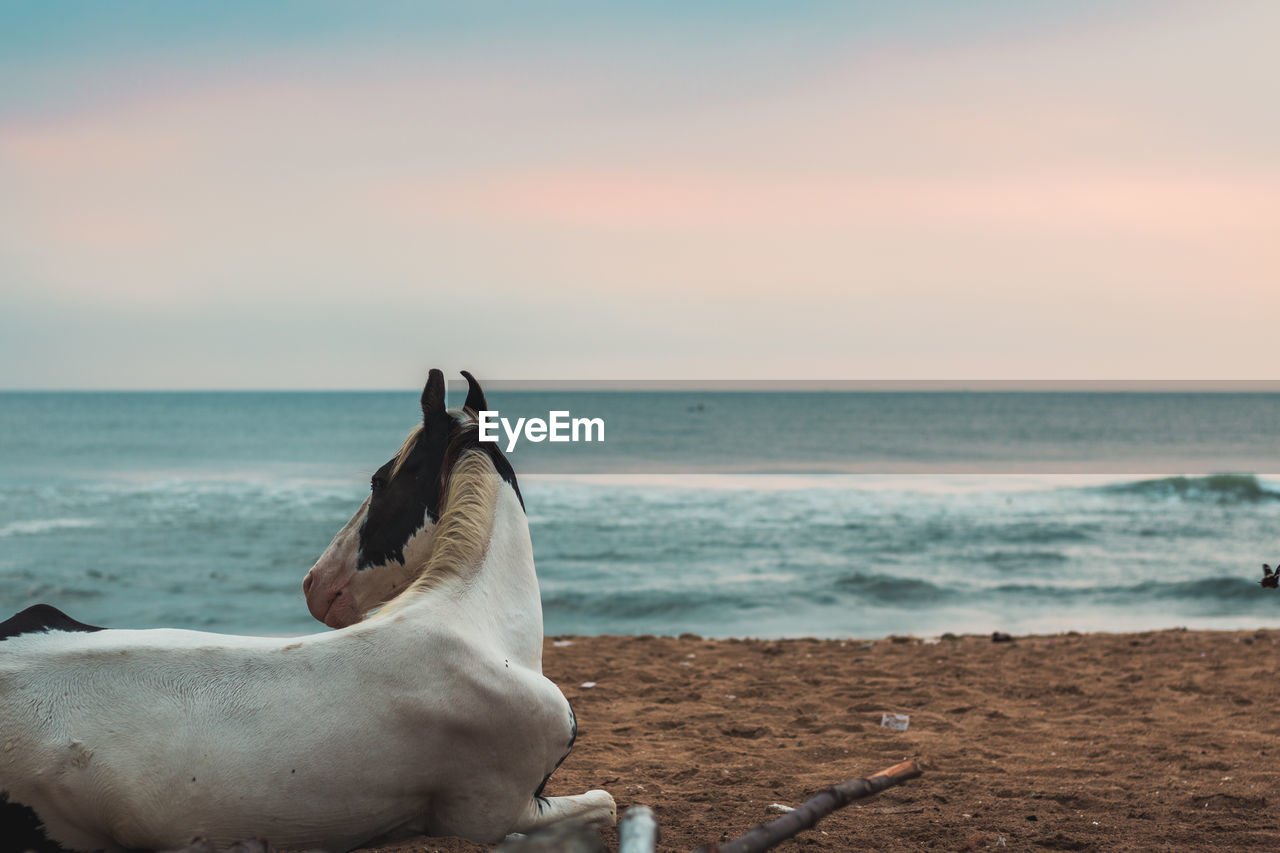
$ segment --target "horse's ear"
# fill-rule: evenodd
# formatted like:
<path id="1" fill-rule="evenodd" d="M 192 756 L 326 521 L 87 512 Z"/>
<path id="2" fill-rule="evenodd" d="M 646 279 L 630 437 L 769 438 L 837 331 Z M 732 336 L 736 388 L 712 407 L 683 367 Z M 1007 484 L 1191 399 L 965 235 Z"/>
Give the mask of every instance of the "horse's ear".
<path id="1" fill-rule="evenodd" d="M 443 416 L 447 418 L 445 398 L 445 382 L 443 372 L 434 368 L 429 371 L 429 375 L 421 397 L 421 405 L 424 417 L 424 424 L 429 425 L 433 420 L 437 420 Z"/>
<path id="2" fill-rule="evenodd" d="M 480 385 L 476 379 L 468 371 L 464 370 L 460 373 L 468 381 L 468 394 L 463 407 L 478 413 L 484 411 L 488 411 L 488 405 Z"/>

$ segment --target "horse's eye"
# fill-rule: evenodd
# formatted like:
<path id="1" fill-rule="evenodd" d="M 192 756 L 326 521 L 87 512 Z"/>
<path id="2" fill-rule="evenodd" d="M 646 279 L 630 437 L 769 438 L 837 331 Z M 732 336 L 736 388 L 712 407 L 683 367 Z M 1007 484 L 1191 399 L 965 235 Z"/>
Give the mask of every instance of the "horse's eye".
<path id="1" fill-rule="evenodd" d="M 386 486 L 386 482 L 380 475 L 374 475 L 371 480 L 371 491 L 376 493 Z"/>

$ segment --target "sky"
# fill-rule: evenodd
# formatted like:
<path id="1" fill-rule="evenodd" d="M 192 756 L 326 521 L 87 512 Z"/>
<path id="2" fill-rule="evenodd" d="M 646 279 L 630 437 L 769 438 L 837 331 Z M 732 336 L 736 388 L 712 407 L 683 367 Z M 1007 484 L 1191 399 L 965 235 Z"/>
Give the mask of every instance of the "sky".
<path id="1" fill-rule="evenodd" d="M 1280 283 L 1279 4 L 1266 0 L 1198 2 L 750 2 L 275 2 L 85 2 L 0 0 L 0 389 L 415 388 L 431 365 L 501 379 L 1077 379 L 1276 379 Z"/>

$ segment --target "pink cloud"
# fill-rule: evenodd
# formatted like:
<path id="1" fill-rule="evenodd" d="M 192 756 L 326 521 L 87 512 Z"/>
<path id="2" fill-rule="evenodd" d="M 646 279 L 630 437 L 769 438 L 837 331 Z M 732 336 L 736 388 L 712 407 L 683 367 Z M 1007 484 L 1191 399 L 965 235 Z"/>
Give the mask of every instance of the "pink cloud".
<path id="1" fill-rule="evenodd" d="M 857 176 L 715 175 L 667 172 L 603 171 L 588 169 L 442 181 L 398 182 L 374 187 L 370 203 L 414 218 L 489 221 L 584 229 L 790 232 L 849 228 L 900 229 L 944 227 L 1079 232 L 1112 231 L 1161 234 L 1258 233 L 1280 220 L 1280 176 L 1245 181 L 1219 175 L 1072 172 L 971 178 L 934 178 Z"/>

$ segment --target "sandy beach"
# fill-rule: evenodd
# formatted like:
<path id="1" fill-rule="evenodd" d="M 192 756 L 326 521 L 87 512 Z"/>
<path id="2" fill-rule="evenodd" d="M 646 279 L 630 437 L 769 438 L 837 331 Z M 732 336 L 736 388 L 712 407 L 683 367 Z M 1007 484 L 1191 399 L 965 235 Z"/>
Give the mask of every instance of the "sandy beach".
<path id="1" fill-rule="evenodd" d="M 559 637 L 546 640 L 545 669 L 571 699 L 581 725 L 577 747 L 547 786 L 550 796 L 602 787 L 614 794 L 621 810 L 640 802 L 654 808 L 662 827 L 661 850 L 691 850 L 706 842 L 735 837 L 774 816 L 770 804 L 797 805 L 825 786 L 917 757 L 925 767 L 924 777 L 836 813 L 783 848 L 810 851 L 883 850 L 1280 850 L 1280 816 L 1276 813 L 1280 731 L 1277 704 L 1280 631 L 1216 632 L 1170 630 L 1150 633 L 1031 636 L 998 643 L 978 636 L 939 639 L 713 641 L 695 637 Z M 480 851 L 485 847 L 460 840 L 417 838 L 381 851 Z M 884 712 L 910 715 L 906 732 L 881 727 Z M 604 842 L 616 850 L 616 833 L 605 829 Z"/>

